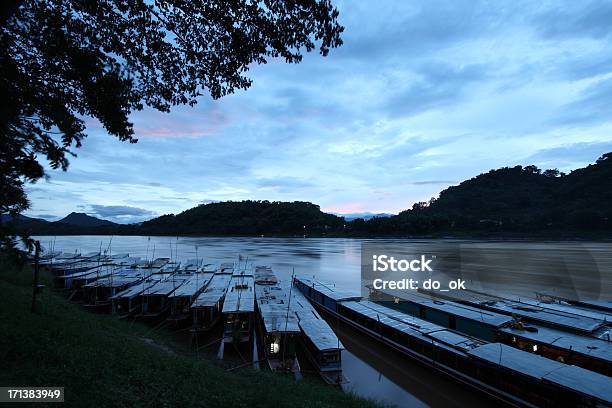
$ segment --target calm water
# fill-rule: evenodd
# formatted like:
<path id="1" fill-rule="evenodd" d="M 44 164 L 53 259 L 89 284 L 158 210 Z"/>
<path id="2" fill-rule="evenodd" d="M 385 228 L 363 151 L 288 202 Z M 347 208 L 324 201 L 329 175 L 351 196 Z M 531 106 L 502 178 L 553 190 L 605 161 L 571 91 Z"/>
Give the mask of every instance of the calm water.
<path id="1" fill-rule="evenodd" d="M 545 291 L 567 296 L 594 299 L 612 299 L 612 244 L 589 242 L 564 243 L 433 240 L 375 240 L 320 238 L 261 238 L 161 237 L 121 236 L 110 237 L 92 236 L 63 236 L 59 237 L 38 237 L 45 248 L 53 246 L 55 250 L 88 252 L 108 249 L 112 253 L 127 253 L 145 258 L 168 257 L 179 260 L 200 257 L 211 263 L 237 261 L 239 254 L 256 264 L 268 264 L 282 280 L 289 281 L 292 274 L 314 276 L 347 290 L 360 291 L 361 248 L 364 243 L 381 243 L 400 244 L 415 253 L 435 254 L 438 260 L 437 273 L 464 277 L 474 289 L 483 290 L 512 288 L 513 292 L 524 295 L 532 294 L 536 291 Z M 491 402 L 430 371 L 418 366 L 339 323 L 334 323 L 336 331 L 347 349 L 343 355 L 343 369 L 350 381 L 345 389 L 370 398 L 400 406 L 490 406 Z"/>

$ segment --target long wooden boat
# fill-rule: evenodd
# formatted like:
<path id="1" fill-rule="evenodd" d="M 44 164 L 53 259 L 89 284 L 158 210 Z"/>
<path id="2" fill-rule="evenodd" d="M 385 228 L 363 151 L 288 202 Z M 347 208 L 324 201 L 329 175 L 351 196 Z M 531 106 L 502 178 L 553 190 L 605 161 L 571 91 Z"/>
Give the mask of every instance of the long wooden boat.
<path id="1" fill-rule="evenodd" d="M 342 366 L 342 353 L 344 347 L 330 326 L 320 315 L 300 291 L 297 289 L 291 291 L 291 302 L 292 308 L 298 318 L 298 322 L 301 332 L 300 341 L 306 355 L 310 362 L 325 382 L 332 385 L 340 385 L 348 382 L 348 379 L 343 375 Z"/>
<path id="2" fill-rule="evenodd" d="M 191 317 L 191 305 L 195 300 L 205 289 L 210 282 L 214 275 L 214 270 L 205 270 L 200 266 L 195 271 L 186 267 L 183 274 L 177 272 L 177 276 L 186 276 L 185 282 L 170 295 L 169 298 L 171 305 L 170 315 L 169 319 L 175 322 L 179 322 L 187 320 Z"/>
<path id="3" fill-rule="evenodd" d="M 302 293 L 323 311 L 405 355 L 460 382 L 509 404 L 517 406 L 543 406 L 550 407 L 561 406 L 592 407 L 612 405 L 612 378 L 586 369 L 546 358 L 499 343 L 489 343 L 370 301 L 365 301 L 337 292 L 329 286 L 310 278 L 297 278 L 293 281 Z"/>
<path id="4" fill-rule="evenodd" d="M 228 290 L 223 303 L 222 314 L 224 321 L 224 327 L 223 342 L 237 344 L 249 341 L 252 329 L 255 297 L 254 290 L 254 279 L 252 274 L 246 271 L 235 272 L 235 271 L 230 282 Z"/>
<path id="5" fill-rule="evenodd" d="M 296 352 L 299 339 L 301 332 L 297 317 L 291 306 L 289 288 L 283 288 L 279 284 L 271 269 L 266 267 L 256 267 L 254 275 L 257 318 L 257 324 L 258 344 L 265 357 L 270 369 L 275 372 L 296 373 L 300 371 L 300 367 Z"/>
<path id="6" fill-rule="evenodd" d="M 214 275 L 202 293 L 200 293 L 191 306 L 192 320 L 192 326 L 191 331 L 195 333 L 208 331 L 217 323 L 220 317 L 224 299 L 229 285 L 232 278 L 232 273 L 219 270 Z"/>

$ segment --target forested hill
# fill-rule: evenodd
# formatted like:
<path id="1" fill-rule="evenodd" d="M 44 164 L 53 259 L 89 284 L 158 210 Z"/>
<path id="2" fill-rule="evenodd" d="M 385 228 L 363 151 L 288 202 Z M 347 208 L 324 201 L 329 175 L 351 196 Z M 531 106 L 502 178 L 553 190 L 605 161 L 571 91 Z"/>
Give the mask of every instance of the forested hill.
<path id="1" fill-rule="evenodd" d="M 137 225 L 112 224 L 97 226 L 66 225 L 59 222 L 50 223 L 25 217 L 16 218 L 14 222 L 33 234 L 47 235 L 76 234 L 191 235 L 234 235 L 255 236 L 259 235 L 308 236 L 420 236 L 499 234 L 545 235 L 549 237 L 612 236 L 612 153 L 607 153 L 593 164 L 565 175 L 555 170 L 541 170 L 534 166 L 503 168 L 490 171 L 443 190 L 438 198 L 425 203 L 419 203 L 395 216 L 350 220 L 322 212 L 318 206 L 308 202 L 233 201 L 204 204 L 175 215 L 165 215 Z"/>
<path id="2" fill-rule="evenodd" d="M 218 235 L 319 235 L 341 231 L 344 222 L 343 218 L 322 212 L 317 205 L 307 202 L 242 201 L 238 202 L 229 201 L 201 205 L 183 212 L 177 215 L 166 215 L 143 223 L 139 228 L 139 234 L 182 234 L 193 235 L 197 234 Z"/>
<path id="3" fill-rule="evenodd" d="M 574 171 L 566 175 L 556 170 L 541 170 L 534 166 L 503 168 L 485 173 L 443 190 L 438 198 L 426 203 L 420 203 L 392 218 L 366 221 L 358 220 L 350 225 L 350 232 L 354 234 L 424 234 L 474 232 L 484 231 L 528 233 L 604 231 L 612 231 L 612 153 L 606 153 L 594 164 Z"/>

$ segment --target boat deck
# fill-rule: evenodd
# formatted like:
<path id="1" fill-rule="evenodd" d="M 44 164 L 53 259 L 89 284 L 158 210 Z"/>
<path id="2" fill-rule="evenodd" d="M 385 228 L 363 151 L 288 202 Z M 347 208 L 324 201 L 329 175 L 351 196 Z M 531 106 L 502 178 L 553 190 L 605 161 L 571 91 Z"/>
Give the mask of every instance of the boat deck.
<path id="1" fill-rule="evenodd" d="M 252 313 L 254 310 L 255 295 L 254 290 L 254 279 L 252 275 L 232 275 L 232 277 L 225 298 L 223 306 L 222 313 Z"/>
<path id="2" fill-rule="evenodd" d="M 144 296 L 163 296 L 165 297 L 171 294 L 182 285 L 185 283 L 185 279 L 174 278 L 172 276 L 165 280 L 160 281 L 150 287 L 146 288 L 142 294 Z"/>
<path id="3" fill-rule="evenodd" d="M 512 321 L 513 318 L 504 314 L 498 313 L 480 308 L 451 301 L 443 301 L 419 292 L 400 290 L 385 290 L 381 292 L 399 299 L 417 304 L 452 315 L 479 322 L 495 327 L 501 327 Z"/>
<path id="4" fill-rule="evenodd" d="M 200 292 L 203 288 L 207 286 L 213 277 L 215 273 L 210 273 L 195 273 L 187 277 L 184 283 L 171 294 L 170 297 L 190 297 L 194 296 Z"/>
<path id="5" fill-rule="evenodd" d="M 324 295 L 335 301 L 350 300 L 361 300 L 361 295 L 357 293 L 338 289 L 332 284 L 321 281 L 314 278 L 299 276 L 301 277 L 295 277 L 295 280 L 308 287 L 314 288 L 315 290 Z"/>
<path id="6" fill-rule="evenodd" d="M 442 295 L 436 294 L 441 297 L 498 313 L 512 316 L 516 316 L 539 323 L 572 331 L 590 334 L 595 332 L 605 324 L 600 320 L 560 310 L 556 310 L 545 307 L 526 304 L 517 301 L 507 300 L 494 296 L 488 295 L 466 290 L 449 292 Z"/>
<path id="7" fill-rule="evenodd" d="M 444 327 L 398 311 L 370 301 L 350 301 L 341 303 L 342 306 L 392 329 L 397 330 L 414 337 L 424 339 L 429 342 L 436 341 L 443 345 L 448 349 L 455 351 L 466 352 L 487 343 L 483 341 L 448 329 Z"/>
<path id="8" fill-rule="evenodd" d="M 228 274 L 215 274 L 204 291 L 199 295 L 191 306 L 193 308 L 199 308 L 214 307 L 226 294 L 232 276 Z"/>

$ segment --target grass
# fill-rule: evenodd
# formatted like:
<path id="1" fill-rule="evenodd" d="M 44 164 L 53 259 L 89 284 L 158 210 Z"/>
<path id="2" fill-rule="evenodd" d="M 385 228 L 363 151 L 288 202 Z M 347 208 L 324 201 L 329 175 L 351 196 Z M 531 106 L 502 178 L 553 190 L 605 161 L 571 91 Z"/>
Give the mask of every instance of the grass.
<path id="1" fill-rule="evenodd" d="M 374 403 L 342 392 L 338 389 L 307 381 L 297 384 L 289 377 L 250 369 L 229 372 L 207 360 L 197 359 L 185 344 L 177 344 L 168 334 L 151 332 L 150 327 L 118 320 L 112 316 L 90 313 L 53 292 L 47 287 L 39 297 L 36 314 L 30 312 L 32 289 L 30 268 L 19 270 L 5 259 L 0 258 L 0 382 L 1 386 L 65 386 L 65 402 L 66 406 L 171 407 L 277 407 L 281 406 L 304 407 L 375 407 Z M 157 346 L 142 341 L 145 337 L 154 341 Z M 43 273 L 42 280 L 49 283 L 49 277 Z M 166 348 L 180 351 L 176 353 L 168 353 Z"/>

